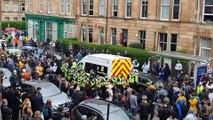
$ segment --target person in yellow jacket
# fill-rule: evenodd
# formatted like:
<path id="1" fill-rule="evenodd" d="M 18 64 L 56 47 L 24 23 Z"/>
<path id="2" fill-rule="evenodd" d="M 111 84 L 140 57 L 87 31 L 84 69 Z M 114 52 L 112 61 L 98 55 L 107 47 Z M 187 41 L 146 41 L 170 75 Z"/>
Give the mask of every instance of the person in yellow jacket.
<path id="1" fill-rule="evenodd" d="M 19 64 L 19 69 L 22 69 L 24 66 L 25 65 L 22 61 L 21 59 L 18 64 Z"/>
<path id="2" fill-rule="evenodd" d="M 43 77 L 43 68 L 40 64 L 40 62 L 38 62 L 36 68 L 37 71 L 39 75 L 39 78 L 42 79 Z"/>
<path id="3" fill-rule="evenodd" d="M 180 93 L 180 94 L 177 100 L 176 99 L 176 104 L 177 104 L 179 100 L 183 100 L 186 104 L 186 96 L 185 98 L 184 93 Z"/>
<path id="4" fill-rule="evenodd" d="M 195 95 L 194 92 L 191 96 L 190 94 L 189 105 L 190 103 L 190 108 L 194 110 L 194 111 L 197 116 L 198 111 L 197 104 L 198 104 L 198 100 Z"/>

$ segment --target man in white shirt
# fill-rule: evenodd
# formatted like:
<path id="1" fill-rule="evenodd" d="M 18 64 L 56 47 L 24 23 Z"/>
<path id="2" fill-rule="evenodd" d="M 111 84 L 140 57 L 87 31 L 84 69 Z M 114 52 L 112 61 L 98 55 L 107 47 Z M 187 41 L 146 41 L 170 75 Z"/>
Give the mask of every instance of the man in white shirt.
<path id="1" fill-rule="evenodd" d="M 176 74 L 176 75 L 181 72 L 182 68 L 182 63 L 181 65 L 180 61 L 178 61 L 175 66 Z"/>

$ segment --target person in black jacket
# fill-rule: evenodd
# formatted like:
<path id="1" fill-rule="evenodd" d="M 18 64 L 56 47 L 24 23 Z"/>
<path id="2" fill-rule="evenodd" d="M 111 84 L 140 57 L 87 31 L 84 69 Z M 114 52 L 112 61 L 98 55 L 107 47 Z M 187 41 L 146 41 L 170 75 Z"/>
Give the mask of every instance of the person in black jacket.
<path id="1" fill-rule="evenodd" d="M 6 99 L 3 99 L 1 108 L 2 116 L 2 120 L 12 120 L 12 113 L 13 113 L 12 109 L 8 107 L 8 103 Z"/>
<path id="2" fill-rule="evenodd" d="M 143 95 L 142 98 L 142 103 L 141 101 L 139 109 L 140 119 L 143 120 L 148 120 L 149 115 L 151 112 L 151 106 L 148 102 L 147 100 L 147 96 Z"/>

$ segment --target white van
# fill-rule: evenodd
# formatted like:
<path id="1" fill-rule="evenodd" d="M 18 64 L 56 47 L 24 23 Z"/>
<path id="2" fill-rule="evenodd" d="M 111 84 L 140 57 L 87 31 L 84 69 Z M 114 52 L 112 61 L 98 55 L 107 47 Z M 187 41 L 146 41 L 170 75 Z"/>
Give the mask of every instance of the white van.
<path id="1" fill-rule="evenodd" d="M 97 76 L 98 75 L 105 77 L 110 78 L 113 76 L 117 77 L 121 74 L 123 74 L 124 77 L 127 77 L 131 72 L 132 67 L 132 63 L 131 58 L 121 56 L 117 55 L 105 54 L 92 54 L 85 56 L 80 62 L 79 60 L 78 66 L 83 68 L 82 69 L 87 73 L 90 73 L 91 70 L 93 70 Z"/>

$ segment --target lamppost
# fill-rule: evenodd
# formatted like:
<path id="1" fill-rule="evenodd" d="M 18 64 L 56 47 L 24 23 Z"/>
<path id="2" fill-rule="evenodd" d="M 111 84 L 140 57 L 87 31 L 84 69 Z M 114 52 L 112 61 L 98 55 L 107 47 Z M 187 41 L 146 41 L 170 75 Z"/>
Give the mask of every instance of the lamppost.
<path id="1" fill-rule="evenodd" d="M 2 19 L 2 0 L 0 0 L 0 37 L 2 37 L 2 23 L 1 25 Z"/>

